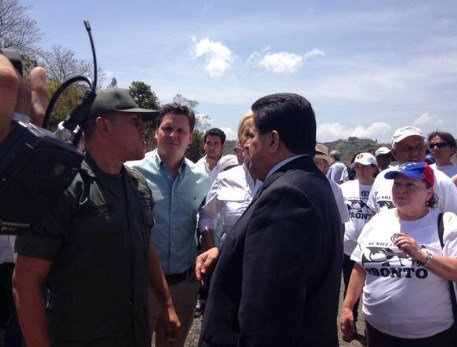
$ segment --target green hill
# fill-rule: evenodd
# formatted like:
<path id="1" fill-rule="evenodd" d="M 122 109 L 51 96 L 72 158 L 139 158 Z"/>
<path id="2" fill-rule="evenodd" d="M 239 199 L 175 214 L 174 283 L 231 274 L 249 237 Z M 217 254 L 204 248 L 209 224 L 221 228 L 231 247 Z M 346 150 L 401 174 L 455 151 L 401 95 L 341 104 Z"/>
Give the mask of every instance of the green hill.
<path id="1" fill-rule="evenodd" d="M 360 139 L 356 137 L 350 137 L 346 140 L 340 139 L 336 141 L 330 142 L 323 142 L 329 149 L 329 151 L 333 150 L 337 150 L 340 152 L 342 161 L 349 163 L 352 157 L 355 153 L 366 152 L 374 153 L 375 150 L 380 147 L 383 146 L 390 148 L 390 144 L 383 143 L 379 143 L 370 139 Z M 234 154 L 234 147 L 235 141 L 231 141 L 227 140 L 225 144 L 224 154 Z"/>
<path id="2" fill-rule="evenodd" d="M 353 155 L 357 153 L 364 152 L 369 152 L 373 154 L 379 147 L 384 146 L 390 148 L 390 143 L 379 143 L 370 139 L 360 139 L 356 137 L 350 137 L 346 140 L 341 139 L 336 141 L 323 143 L 329 148 L 329 151 L 333 150 L 337 150 L 340 152 L 342 161 L 350 163 Z"/>

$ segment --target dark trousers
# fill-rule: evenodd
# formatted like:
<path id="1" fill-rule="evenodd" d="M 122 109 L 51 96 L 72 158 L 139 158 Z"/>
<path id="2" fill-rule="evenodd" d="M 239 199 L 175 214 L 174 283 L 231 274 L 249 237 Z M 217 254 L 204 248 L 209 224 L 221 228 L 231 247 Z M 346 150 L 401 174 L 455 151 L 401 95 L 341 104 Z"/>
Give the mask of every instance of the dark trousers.
<path id="1" fill-rule="evenodd" d="M 14 263 L 2 263 L 0 266 L 0 311 L 1 323 L 5 330 L 4 343 L 4 347 L 23 347 L 23 340 L 17 316 L 12 293 L 12 276 L 14 268 Z"/>
<path id="2" fill-rule="evenodd" d="M 342 267 L 344 286 L 344 298 L 346 295 L 352 270 L 354 266 L 355 262 L 350 259 L 350 256 L 344 254 L 343 263 L 343 269 Z M 353 311 L 354 321 L 358 321 L 358 311 L 359 301 L 358 299 L 354 306 Z"/>
<path id="3" fill-rule="evenodd" d="M 385 334 L 376 329 L 368 323 L 366 323 L 366 333 L 367 347 L 454 347 L 455 346 L 456 329 L 453 327 L 435 335 L 430 337 L 418 339 L 408 339 L 400 338 Z"/>

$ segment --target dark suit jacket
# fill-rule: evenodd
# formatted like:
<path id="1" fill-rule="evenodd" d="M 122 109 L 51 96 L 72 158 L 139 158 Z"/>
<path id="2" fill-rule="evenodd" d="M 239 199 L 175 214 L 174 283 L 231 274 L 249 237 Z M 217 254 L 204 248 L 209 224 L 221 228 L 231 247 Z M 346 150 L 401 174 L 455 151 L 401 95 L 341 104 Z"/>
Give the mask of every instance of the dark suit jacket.
<path id="1" fill-rule="evenodd" d="M 338 346 L 336 327 L 342 262 L 342 236 L 339 227 L 341 223 L 335 201 L 328 180 L 315 166 L 310 155 L 289 162 L 268 178 L 259 192 L 238 222 L 224 240 L 218 261 L 213 274 L 200 339 L 200 347 L 245 346 L 288 346 L 310 346 L 317 347 Z"/>

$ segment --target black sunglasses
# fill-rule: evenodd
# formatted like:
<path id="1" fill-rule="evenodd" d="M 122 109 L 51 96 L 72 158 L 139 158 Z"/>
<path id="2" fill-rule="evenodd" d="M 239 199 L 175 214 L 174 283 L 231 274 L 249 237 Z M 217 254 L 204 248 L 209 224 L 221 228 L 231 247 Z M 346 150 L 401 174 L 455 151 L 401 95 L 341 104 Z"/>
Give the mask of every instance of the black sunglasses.
<path id="1" fill-rule="evenodd" d="M 436 147 L 440 148 L 440 149 L 448 146 L 448 144 L 444 142 L 439 142 L 441 143 L 430 143 L 429 146 L 430 149 L 434 149 Z"/>

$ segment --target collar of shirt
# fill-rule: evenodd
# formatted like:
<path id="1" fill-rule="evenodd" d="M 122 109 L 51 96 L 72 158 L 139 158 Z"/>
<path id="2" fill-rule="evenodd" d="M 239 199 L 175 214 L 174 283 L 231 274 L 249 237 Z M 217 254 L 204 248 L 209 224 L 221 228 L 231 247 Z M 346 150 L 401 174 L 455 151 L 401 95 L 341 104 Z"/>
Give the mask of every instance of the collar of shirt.
<path id="1" fill-rule="evenodd" d="M 157 166 L 158 167 L 162 170 L 163 169 L 167 169 L 165 170 L 170 171 L 168 164 L 163 160 L 161 159 L 160 155 L 157 150 L 158 149 L 154 149 L 153 154 L 153 160 Z M 185 158 L 183 158 L 180 165 L 178 169 L 178 173 L 180 174 L 183 172 L 184 172 L 186 166 L 186 162 Z"/>
<path id="2" fill-rule="evenodd" d="M 265 178 L 265 180 L 280 168 L 293 160 L 298 158 L 300 157 L 309 156 L 309 154 L 299 154 L 301 155 L 297 155 L 290 157 L 289 157 L 281 161 L 271 168 Z"/>

